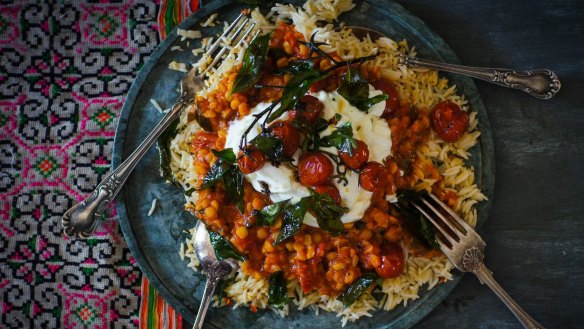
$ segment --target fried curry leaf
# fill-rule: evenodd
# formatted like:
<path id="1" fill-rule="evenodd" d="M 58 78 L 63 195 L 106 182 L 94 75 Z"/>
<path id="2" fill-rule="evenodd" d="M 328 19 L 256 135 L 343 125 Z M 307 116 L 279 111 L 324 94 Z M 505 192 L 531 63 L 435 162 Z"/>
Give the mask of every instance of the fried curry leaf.
<path id="1" fill-rule="evenodd" d="M 270 34 L 264 35 L 257 35 L 250 43 L 244 54 L 242 66 L 235 79 L 231 93 L 243 92 L 255 85 L 259 80 L 266 61 L 269 48 L 270 38 Z"/>
<path id="2" fill-rule="evenodd" d="M 240 211 L 243 212 L 244 190 L 244 176 L 237 165 L 235 155 L 232 149 L 228 148 L 220 151 L 212 150 L 213 153 L 217 158 L 203 179 L 201 186 L 198 188 L 201 190 L 211 188 L 221 181 L 223 182 L 229 201 L 235 204 Z"/>
<path id="3" fill-rule="evenodd" d="M 358 69 L 349 68 L 342 77 L 340 85 L 337 91 L 343 97 L 352 105 L 363 111 L 368 111 L 371 106 L 388 98 L 388 95 L 384 94 L 369 98 L 369 82 L 361 74 Z"/>
<path id="4" fill-rule="evenodd" d="M 345 307 L 351 306 L 378 278 L 377 274 L 373 273 L 367 273 L 358 279 L 341 294 L 336 298 L 343 303 Z"/>
<path id="5" fill-rule="evenodd" d="M 306 136 L 303 140 L 300 146 L 303 152 L 310 151 L 316 151 L 320 146 L 321 142 L 320 132 L 324 131 L 329 125 L 329 122 L 323 118 L 319 118 L 314 122 L 310 122 L 304 119 L 303 120 L 303 116 L 299 116 L 293 120 L 292 120 L 291 124 L 302 132 Z"/>
<path id="6" fill-rule="evenodd" d="M 244 175 L 239 169 L 237 165 L 231 165 L 225 173 L 223 177 L 224 186 L 227 193 L 228 200 L 236 205 L 239 211 L 242 213 L 244 212 Z"/>
<path id="7" fill-rule="evenodd" d="M 297 203 L 288 205 L 284 210 L 283 217 L 283 222 L 277 237 L 273 245 L 277 245 L 285 240 L 297 234 L 301 227 L 302 223 L 310 205 L 311 197 L 304 197 Z"/>
<path id="8" fill-rule="evenodd" d="M 267 133 L 262 133 L 251 140 L 249 143 L 254 146 L 269 159 L 276 162 L 282 162 L 287 160 L 284 155 L 284 146 L 282 140 L 279 138 L 271 135 Z"/>
<path id="9" fill-rule="evenodd" d="M 357 140 L 353 136 L 352 126 L 350 122 L 345 122 L 339 126 L 329 135 L 322 138 L 321 142 L 323 146 L 332 146 L 336 148 L 341 152 L 347 153 L 351 156 L 353 155 L 353 151 L 357 146 Z"/>
<path id="10" fill-rule="evenodd" d="M 245 257 L 240 254 L 233 246 L 232 244 L 217 232 L 209 231 L 210 241 L 211 244 L 214 249 L 217 260 L 222 260 L 230 258 L 236 259 L 241 261 L 245 261 Z"/>
<path id="11" fill-rule="evenodd" d="M 181 188 L 180 183 L 179 185 L 170 166 L 171 159 L 170 144 L 171 140 L 178 134 L 177 127 L 180 121 L 178 118 L 171 123 L 171 124 L 161 135 L 157 140 L 157 144 L 159 152 L 160 168 L 160 173 L 163 178 L 167 181 Z"/>
<path id="12" fill-rule="evenodd" d="M 277 217 L 281 214 L 284 209 L 288 204 L 290 200 L 283 200 L 264 207 L 257 215 L 256 225 L 261 226 L 268 226 L 273 225 Z"/>
<path id="13" fill-rule="evenodd" d="M 349 210 L 349 208 L 338 205 L 334 199 L 330 195 L 316 192 L 312 189 L 309 189 L 312 197 L 310 209 L 315 217 L 320 228 L 331 233 L 340 233 L 345 229 L 340 217 Z"/>
<path id="14" fill-rule="evenodd" d="M 207 132 L 211 132 L 212 130 L 212 124 L 210 120 L 202 115 L 198 106 L 195 106 L 195 108 L 192 114 L 194 118 L 199 125 L 203 130 Z"/>
<path id="15" fill-rule="evenodd" d="M 214 150 L 212 150 L 213 154 L 219 159 L 226 161 L 229 164 L 235 164 L 236 160 L 236 157 L 234 153 L 232 148 L 228 148 L 220 151 Z"/>
<path id="16" fill-rule="evenodd" d="M 427 246 L 434 249 L 439 249 L 440 247 L 437 241 L 434 229 L 432 225 L 419 210 L 414 207 L 410 202 L 417 200 L 425 195 L 428 192 L 422 191 L 406 190 L 398 191 L 397 198 L 397 202 L 393 204 L 402 215 L 402 221 L 410 230 L 416 238 Z"/>
<path id="17" fill-rule="evenodd" d="M 219 158 L 217 161 L 215 161 L 206 174 L 202 181 L 202 183 L 199 189 L 202 190 L 210 188 L 216 185 L 220 181 L 221 181 L 226 172 L 229 168 L 229 165 Z"/>
<path id="18" fill-rule="evenodd" d="M 287 283 L 283 271 L 279 271 L 272 274 L 269 279 L 268 304 L 274 307 L 279 309 L 285 306 L 288 302 Z"/>
<path id="19" fill-rule="evenodd" d="M 284 113 L 294 108 L 299 99 L 307 93 L 311 85 L 320 80 L 325 78 L 329 75 L 313 68 L 307 69 L 304 66 L 300 71 L 295 74 L 287 83 L 280 99 L 280 107 L 270 115 L 267 122 L 271 122 L 279 118 Z"/>

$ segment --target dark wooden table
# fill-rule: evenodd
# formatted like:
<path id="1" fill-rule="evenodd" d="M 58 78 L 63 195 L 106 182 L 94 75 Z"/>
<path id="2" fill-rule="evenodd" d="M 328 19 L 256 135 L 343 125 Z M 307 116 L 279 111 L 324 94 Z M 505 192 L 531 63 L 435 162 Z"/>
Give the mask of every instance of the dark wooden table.
<path id="1" fill-rule="evenodd" d="M 550 68 L 557 72 L 562 82 L 562 91 L 551 101 L 541 101 L 521 92 L 506 89 L 480 81 L 476 82 L 489 116 L 494 138 L 496 175 L 495 194 L 491 215 L 481 234 L 487 243 L 486 262 L 502 286 L 535 318 L 548 328 L 584 328 L 584 77 L 584 2 L 572 1 L 460 1 L 406 0 L 397 1 L 423 20 L 446 41 L 466 65 L 525 69 L 534 68 Z M 514 317 L 490 290 L 470 274 L 465 276 L 452 295 L 414 328 L 522 328 Z"/>

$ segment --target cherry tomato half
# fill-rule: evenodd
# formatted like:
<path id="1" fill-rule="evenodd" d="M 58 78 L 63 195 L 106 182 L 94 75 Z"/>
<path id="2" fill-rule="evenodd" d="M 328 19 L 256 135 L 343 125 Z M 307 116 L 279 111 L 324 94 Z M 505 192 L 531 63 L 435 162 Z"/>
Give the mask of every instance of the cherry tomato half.
<path id="1" fill-rule="evenodd" d="M 382 164 L 373 161 L 367 163 L 360 173 L 359 182 L 360 186 L 364 189 L 368 191 L 372 192 L 383 189 L 386 182 L 387 176 L 385 168 Z"/>
<path id="2" fill-rule="evenodd" d="M 384 243 L 381 247 L 381 265 L 375 269 L 378 275 L 384 279 L 397 277 L 402 274 L 405 266 L 404 257 L 404 253 L 402 249 L 398 244 L 392 243 Z"/>
<path id="3" fill-rule="evenodd" d="M 335 186 L 329 185 L 321 185 L 315 187 L 315 191 L 320 194 L 328 194 L 337 204 L 341 204 L 341 197 L 339 191 Z"/>
<path id="4" fill-rule="evenodd" d="M 464 111 L 456 104 L 449 101 L 442 101 L 433 108 L 431 112 L 431 119 L 432 127 L 439 137 L 448 142 L 455 142 L 465 133 L 469 125 L 469 118 L 468 113 Z"/>
<path id="5" fill-rule="evenodd" d="M 316 121 L 322 114 L 324 105 L 319 99 L 313 96 L 309 95 L 304 95 L 298 102 L 294 110 L 289 111 L 289 115 L 292 120 L 301 118 L 306 121 L 312 123 Z"/>
<path id="6" fill-rule="evenodd" d="M 369 152 L 367 144 L 360 140 L 357 140 L 357 147 L 353 149 L 353 154 L 352 156 L 347 153 L 339 151 L 339 156 L 345 165 L 349 168 L 356 170 L 360 168 L 368 161 L 369 157 Z"/>
<path id="7" fill-rule="evenodd" d="M 283 144 L 283 152 L 285 156 L 291 157 L 295 153 L 298 148 L 300 144 L 300 135 L 297 128 L 293 126 L 287 121 L 277 121 L 272 124 L 268 127 L 273 135 L 281 139 Z"/>
<path id="8" fill-rule="evenodd" d="M 381 79 L 374 82 L 373 85 L 376 89 L 381 91 L 388 95 L 388 100 L 387 98 L 385 108 L 382 117 L 385 118 L 391 117 L 400 106 L 400 102 L 397 91 L 393 83 L 388 80 Z"/>
<path id="9" fill-rule="evenodd" d="M 306 186 L 316 186 L 325 184 L 333 173 L 334 169 L 333 163 L 327 156 L 322 153 L 305 153 L 300 159 L 298 167 L 299 178 L 301 183 Z"/>
<path id="10" fill-rule="evenodd" d="M 240 169 L 243 174 L 249 174 L 258 170 L 264 165 L 265 161 L 265 157 L 263 153 L 256 149 L 249 149 L 245 151 L 240 151 L 238 156 L 237 163 Z"/>

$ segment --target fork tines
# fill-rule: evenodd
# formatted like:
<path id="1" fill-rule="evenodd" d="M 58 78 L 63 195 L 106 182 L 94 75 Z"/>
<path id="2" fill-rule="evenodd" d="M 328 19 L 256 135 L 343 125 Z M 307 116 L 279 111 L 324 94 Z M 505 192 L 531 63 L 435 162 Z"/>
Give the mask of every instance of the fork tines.
<path id="1" fill-rule="evenodd" d="M 202 57 L 208 59 L 213 58 L 212 62 L 207 66 L 203 72 L 204 75 L 207 71 L 214 67 L 227 51 L 235 48 L 231 45 L 240 38 L 235 47 L 240 46 L 251 32 L 255 26 L 255 23 L 250 24 L 241 37 L 238 37 L 251 20 L 245 13 L 241 13 L 227 28 L 223 33 L 211 46 L 204 54 Z M 218 53 L 215 56 L 214 54 L 221 44 L 222 46 Z"/>
<path id="2" fill-rule="evenodd" d="M 438 232 L 436 239 L 440 245 L 442 249 L 446 248 L 451 249 L 462 241 L 466 237 L 470 235 L 474 235 L 478 236 L 471 226 L 457 214 L 448 206 L 440 200 L 434 195 L 428 192 L 427 196 L 423 197 L 412 203 L 413 206 L 419 211 L 431 222 Z"/>

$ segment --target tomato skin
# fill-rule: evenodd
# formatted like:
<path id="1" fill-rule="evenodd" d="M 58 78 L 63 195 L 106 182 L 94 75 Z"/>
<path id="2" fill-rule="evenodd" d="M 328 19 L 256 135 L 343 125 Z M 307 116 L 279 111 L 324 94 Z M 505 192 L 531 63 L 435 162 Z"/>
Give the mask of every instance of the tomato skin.
<path id="1" fill-rule="evenodd" d="M 392 117 L 399 107 L 400 103 L 399 97 L 396 89 L 392 82 L 384 79 L 380 79 L 371 84 L 377 89 L 381 91 L 388 95 L 388 99 L 386 101 L 385 108 L 383 113 L 380 117 L 387 118 Z"/>
<path id="2" fill-rule="evenodd" d="M 353 154 L 352 156 L 347 153 L 339 151 L 339 156 L 343 162 L 348 168 L 356 170 L 361 168 L 369 159 L 369 152 L 367 144 L 360 140 L 357 140 L 357 147 L 353 149 Z"/>
<path id="3" fill-rule="evenodd" d="M 283 152 L 285 156 L 290 157 L 294 154 L 299 147 L 300 143 L 300 135 L 298 129 L 293 126 L 289 121 L 277 121 L 272 124 L 269 127 L 272 135 L 281 139 L 283 144 Z"/>
<path id="4" fill-rule="evenodd" d="M 243 174 L 249 174 L 258 170 L 264 165 L 265 161 L 265 157 L 263 153 L 256 149 L 248 149 L 246 152 L 240 151 L 237 159 L 237 163 L 240 169 Z"/>
<path id="5" fill-rule="evenodd" d="M 405 265 L 404 258 L 404 254 L 402 248 L 398 244 L 392 243 L 384 243 L 381 248 L 381 265 L 375 269 L 375 270 L 379 276 L 385 279 L 390 278 L 394 278 L 402 274 L 404 270 Z"/>
<path id="6" fill-rule="evenodd" d="M 431 123 L 434 130 L 440 138 L 447 142 L 456 142 L 467 131 L 469 124 L 469 117 L 468 113 L 464 111 L 456 104 L 449 101 L 442 101 L 433 108 L 430 115 L 431 119 Z"/>
<path id="7" fill-rule="evenodd" d="M 387 176 L 385 167 L 381 164 L 377 162 L 372 161 L 367 163 L 360 173 L 359 181 L 359 185 L 364 189 L 368 191 L 373 192 L 383 189 L 385 185 Z"/>
<path id="8" fill-rule="evenodd" d="M 306 153 L 300 159 L 298 167 L 299 179 L 302 184 L 306 186 L 315 186 L 327 184 L 329 178 L 333 174 L 334 168 L 332 161 L 327 156 L 322 153 Z"/>
<path id="9" fill-rule="evenodd" d="M 315 191 L 320 194 L 328 194 L 336 203 L 340 205 L 342 201 L 341 198 L 339 191 L 335 186 L 329 185 L 321 185 L 315 187 Z"/>
<path id="10" fill-rule="evenodd" d="M 313 96 L 309 95 L 305 95 L 300 99 L 295 108 L 295 109 L 290 111 L 289 115 L 292 120 L 301 118 L 307 122 L 312 123 L 316 121 L 322 114 L 324 108 L 324 104 L 317 98 Z"/>

